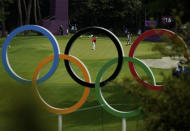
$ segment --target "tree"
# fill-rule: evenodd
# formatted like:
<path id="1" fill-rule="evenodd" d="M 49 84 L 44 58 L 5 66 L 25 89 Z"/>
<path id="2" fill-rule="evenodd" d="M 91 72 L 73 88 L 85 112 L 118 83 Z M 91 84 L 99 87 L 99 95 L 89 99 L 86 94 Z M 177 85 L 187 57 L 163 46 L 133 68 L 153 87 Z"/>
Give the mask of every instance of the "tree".
<path id="1" fill-rule="evenodd" d="M 40 21 L 42 19 L 41 12 L 40 3 L 39 5 L 39 0 L 37 0 L 37 7 L 39 19 Z"/>
<path id="2" fill-rule="evenodd" d="M 25 0 L 22 0 L 23 2 L 25 13 L 26 17 L 25 15 L 26 20 L 25 18 L 25 24 L 30 24 L 30 19 L 31 11 L 31 9 L 32 11 L 33 9 L 34 19 L 34 24 L 36 24 L 37 26 L 38 22 L 38 16 L 36 15 L 39 15 L 39 19 L 41 19 L 41 14 L 40 9 L 39 0 L 33 0 L 33 6 L 34 8 L 32 9 L 32 5 L 32 0 L 31 0 L 28 2 L 28 6 L 26 8 L 26 4 Z M 21 4 L 22 6 L 21 0 L 18 0 L 18 4 L 19 18 L 19 24 L 20 26 L 23 25 L 23 19 L 22 21 L 23 17 L 22 10 L 21 8 L 22 8 Z"/>
<path id="3" fill-rule="evenodd" d="M 129 25 L 132 27 L 136 26 L 135 17 L 137 13 L 137 15 L 140 13 L 142 5 L 141 0 L 95 0 L 97 1 L 87 0 L 80 1 L 76 0 L 70 0 L 69 3 L 70 15 L 69 13 L 70 18 L 70 22 L 74 24 L 75 23 L 82 27 L 91 26 L 93 25 L 100 26 L 107 28 L 114 28 L 112 29 L 116 31 L 120 30 L 123 30 L 123 26 Z"/>
<path id="4" fill-rule="evenodd" d="M 3 34 L 5 37 L 5 30 L 10 31 L 18 26 L 26 24 L 35 24 L 35 18 L 30 16 L 34 16 L 34 8 L 33 0 L 0 0 L 0 30 L 3 30 Z M 50 15 L 48 11 L 50 9 L 46 7 L 49 7 L 49 2 L 46 0 L 36 0 L 36 10 L 37 20 L 37 24 L 39 23 L 38 21 Z M 21 20 L 22 18 L 22 22 Z"/>
<path id="5" fill-rule="evenodd" d="M 8 4 L 13 3 L 13 0 L 1 0 L 0 5 L 0 20 L 2 27 L 2 35 L 3 37 L 6 36 L 6 18 L 9 13 L 8 11 L 5 11 L 5 8 Z"/>
<path id="6" fill-rule="evenodd" d="M 4 5 L 5 7 L 4 2 L 4 0 L 2 0 L 1 3 L 1 14 L 0 12 L 1 16 L 1 20 L 0 18 L 2 25 L 2 35 L 3 37 L 6 36 L 5 29 L 6 31 L 5 18 L 5 12 Z"/>
<path id="7" fill-rule="evenodd" d="M 23 24 L 22 11 L 21 1 L 19 0 L 17 0 L 18 5 L 19 19 L 19 25 L 22 26 Z"/>
<path id="8" fill-rule="evenodd" d="M 125 89 L 126 96 L 130 95 L 134 95 L 134 99 L 135 98 L 139 100 L 136 104 L 136 105 L 141 106 L 143 106 L 142 115 L 143 115 L 144 125 L 145 130 L 152 131 L 181 131 L 190 130 L 190 109 L 189 111 L 190 105 L 189 101 L 190 99 L 190 92 L 189 87 L 190 81 L 190 77 L 186 77 L 182 76 L 179 78 L 171 77 L 167 77 L 163 76 L 164 78 L 164 88 L 159 91 L 154 91 L 142 86 L 138 84 L 133 80 L 129 78 L 125 78 L 122 83 L 120 82 L 115 82 L 116 86 L 121 88 L 125 88 L 126 90 Z"/>
<path id="9" fill-rule="evenodd" d="M 121 29 L 123 29 L 123 26 L 135 26 L 136 23 L 132 21 L 136 21 L 134 19 L 135 15 L 140 12 L 142 5 L 141 0 L 119 0 L 115 1 L 111 0 L 99 0 L 97 1 L 88 1 L 88 6 L 90 10 L 90 16 L 94 18 L 95 21 L 98 21 L 98 24 L 105 26 L 105 27 L 109 26 L 116 30 Z"/>
<path id="10" fill-rule="evenodd" d="M 157 92 L 153 95 L 146 95 L 144 98 L 145 101 L 144 106 L 144 110 L 146 129 L 150 131 L 154 131 L 156 129 L 160 131 L 179 131 L 190 130 L 190 122 L 189 124 L 190 118 L 190 112 L 189 110 L 190 106 L 189 102 L 190 98 L 189 82 L 190 78 L 183 79 L 169 78 L 165 78 L 166 81 L 164 83 L 165 87 L 162 91 Z"/>
<path id="11" fill-rule="evenodd" d="M 25 15 L 27 16 L 27 11 L 26 2 L 25 0 L 21 0 L 23 1 L 24 9 L 25 14 L 26 13 Z"/>
<path id="12" fill-rule="evenodd" d="M 31 12 L 32 4 L 33 0 L 29 0 L 27 8 L 27 13 L 25 23 L 26 25 L 30 24 L 30 20 Z"/>
<path id="13" fill-rule="evenodd" d="M 37 18 L 37 0 L 34 0 L 34 10 L 33 8 L 34 12 L 34 22 L 37 26 L 38 21 Z"/>
<path id="14" fill-rule="evenodd" d="M 142 0 L 142 1 L 144 4 L 144 11 L 146 8 L 147 15 L 152 17 L 154 16 L 158 16 L 160 17 L 162 15 L 172 15 L 172 10 L 174 9 L 178 11 L 183 11 L 184 13 L 182 20 L 184 22 L 190 20 L 188 16 L 188 15 L 190 12 L 189 8 L 190 4 L 188 0 L 179 1 L 177 0 L 166 0 L 168 1 L 164 0 Z M 159 8 L 159 9 L 158 11 L 158 7 L 161 7 L 163 8 Z"/>
<path id="15" fill-rule="evenodd" d="M 164 56 L 169 56 L 175 58 L 173 57 L 180 56 L 184 56 L 189 60 L 190 57 L 187 57 L 187 53 L 189 52 L 190 40 L 190 23 L 182 23 L 181 19 L 183 16 L 183 12 L 178 12 L 175 10 L 173 10 L 173 18 L 175 19 L 175 23 L 174 32 L 176 32 L 176 35 L 172 38 L 167 35 L 163 35 L 162 38 L 162 39 L 167 42 L 164 44 L 157 44 L 151 49 L 154 50 L 158 51 Z M 183 40 L 179 40 L 179 37 L 183 38 L 181 39 Z"/>

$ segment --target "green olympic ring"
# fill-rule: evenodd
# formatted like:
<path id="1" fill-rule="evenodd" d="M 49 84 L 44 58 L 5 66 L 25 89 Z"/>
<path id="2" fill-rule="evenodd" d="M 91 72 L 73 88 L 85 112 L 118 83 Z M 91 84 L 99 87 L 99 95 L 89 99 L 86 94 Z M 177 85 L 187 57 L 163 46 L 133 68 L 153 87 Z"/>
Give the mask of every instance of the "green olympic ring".
<path id="1" fill-rule="evenodd" d="M 139 113 L 140 115 L 141 109 L 142 111 L 142 106 L 135 110 L 127 112 L 117 110 L 110 106 L 106 101 L 103 96 L 101 91 L 100 82 L 102 78 L 102 77 L 105 72 L 109 67 L 117 62 L 117 58 L 113 58 L 115 59 L 112 59 L 102 66 L 102 67 L 99 71 L 96 78 L 95 85 L 95 93 L 98 100 L 101 105 L 103 105 L 102 107 L 108 112 L 115 116 L 123 118 L 125 117 L 127 118 L 137 116 Z M 146 75 L 150 77 L 154 85 L 155 85 L 155 79 L 153 74 L 149 67 L 144 63 L 138 59 L 137 58 L 133 58 L 125 56 L 124 55 L 123 60 L 128 62 L 132 62 L 137 65 L 139 66 L 145 71 Z"/>

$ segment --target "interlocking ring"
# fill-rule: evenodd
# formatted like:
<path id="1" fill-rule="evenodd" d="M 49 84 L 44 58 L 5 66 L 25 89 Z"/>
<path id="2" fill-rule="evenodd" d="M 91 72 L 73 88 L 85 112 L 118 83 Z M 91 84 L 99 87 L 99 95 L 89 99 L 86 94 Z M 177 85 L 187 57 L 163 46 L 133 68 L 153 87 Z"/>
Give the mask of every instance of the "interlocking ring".
<path id="1" fill-rule="evenodd" d="M 129 57 L 131 57 L 135 58 L 134 55 L 135 50 L 142 40 L 152 35 L 157 34 L 168 34 L 171 38 L 175 38 L 173 37 L 177 35 L 173 32 L 165 29 L 151 29 L 153 30 L 149 30 L 140 35 L 134 42 L 131 47 L 129 53 Z M 145 82 L 142 80 L 140 78 L 134 67 L 133 63 L 129 62 L 129 66 L 131 73 L 134 77 L 139 83 L 139 84 L 143 85 L 148 88 L 155 90 L 159 90 L 163 88 L 165 86 L 161 85 L 155 85 L 157 84 L 152 85 L 146 82 Z M 178 36 L 174 39 L 177 41 L 181 41 L 182 42 L 184 46 L 185 52 L 184 54 L 188 55 L 188 50 L 186 45 L 184 41 Z"/>
<path id="2" fill-rule="evenodd" d="M 30 80 L 25 79 L 16 74 L 11 67 L 8 60 L 7 52 L 8 46 L 13 37 L 17 35 L 19 33 L 23 31 L 30 30 L 37 31 L 41 33 L 47 37 L 50 41 L 53 47 L 54 55 L 54 59 L 53 64 L 51 68 L 47 74 L 38 80 L 37 79 L 37 83 L 40 83 L 48 79 L 55 71 L 58 65 L 59 61 L 59 57 L 60 51 L 58 43 L 56 39 L 53 34 L 43 27 L 35 25 L 26 25 L 19 27 L 12 31 L 6 39 L 3 45 L 2 50 L 2 62 L 5 69 L 12 78 L 19 82 L 28 84 L 32 84 L 32 81 Z"/>
<path id="3" fill-rule="evenodd" d="M 64 54 L 69 55 L 69 52 L 75 40 L 83 34 L 88 32 L 91 31 L 97 31 L 97 32 L 106 34 L 114 43 L 117 49 L 118 55 L 118 63 L 116 68 L 113 74 L 108 78 L 104 81 L 99 84 L 102 86 L 103 86 L 108 82 L 116 78 L 121 69 L 123 60 L 124 52 L 123 54 L 123 49 L 119 40 L 112 32 L 104 28 L 100 27 L 88 27 L 86 28 L 81 30 L 74 34 L 69 41 L 66 46 Z M 81 85 L 86 86 L 93 88 L 95 87 L 95 83 L 89 83 L 84 81 L 77 76 L 73 71 L 70 65 L 68 60 L 65 60 L 65 63 L 66 69 L 70 75 L 73 79 L 74 80 Z"/>
<path id="4" fill-rule="evenodd" d="M 104 82 L 103 81 L 101 85 L 105 85 L 108 81 L 112 80 L 118 75 L 120 70 L 122 66 L 123 56 L 123 49 L 121 46 L 120 42 L 116 36 L 113 33 L 106 29 L 99 27 L 92 27 L 86 28 L 78 32 L 72 37 L 68 43 L 68 46 L 66 47 L 65 54 L 60 54 L 59 47 L 57 42 L 54 36 L 46 29 L 40 26 L 32 25 L 27 25 L 17 28 L 12 32 L 10 34 L 5 41 L 3 45 L 2 51 L 2 55 L 3 63 L 5 69 L 12 78 L 19 82 L 23 83 L 32 84 L 34 88 L 33 87 L 34 91 L 36 97 L 41 104 L 49 111 L 58 114 L 65 114 L 70 113 L 76 110 L 82 106 L 82 105 L 86 100 L 88 96 L 90 89 L 90 88 L 86 86 L 85 90 L 82 97 L 81 98 L 75 105 L 69 108 L 65 109 L 63 109 L 55 108 L 45 102 L 45 101 L 40 95 L 36 87 L 38 83 L 42 82 L 48 79 L 55 71 L 58 65 L 59 61 L 59 59 L 64 59 L 66 64 L 66 70 L 69 66 L 70 69 L 69 62 L 70 61 L 71 61 L 78 65 L 81 70 L 82 70 L 83 74 L 85 77 L 85 81 L 82 81 L 87 84 L 85 85 L 95 86 L 95 84 L 91 82 L 89 74 L 87 69 L 83 63 L 78 59 L 72 56 L 68 56 L 69 50 L 72 45 L 73 42 L 77 39 L 80 34 L 90 31 L 97 31 L 103 33 L 105 33 L 114 43 L 117 49 L 119 57 L 118 60 L 118 64 L 116 69 L 114 73 Z M 47 36 L 51 43 L 53 47 L 54 51 L 54 56 L 49 57 L 44 60 L 39 64 L 34 73 L 32 81 L 24 79 L 19 76 L 14 72 L 9 64 L 8 58 L 7 55 L 7 49 L 10 42 L 12 38 L 22 31 L 26 31 L 24 30 L 32 30 L 37 31 Z M 47 62 L 52 61 L 53 59 L 53 65 L 48 73 L 43 77 L 37 80 L 37 77 L 40 70 Z M 70 75 L 71 72 L 68 71 Z M 72 74 L 71 77 L 73 78 Z"/>
<path id="5" fill-rule="evenodd" d="M 138 59 L 134 57 L 134 53 L 136 48 L 140 42 L 143 39 L 154 34 L 165 34 L 163 33 L 169 34 L 172 38 L 176 33 L 166 30 L 162 29 L 150 30 L 144 33 L 138 37 L 132 45 L 129 53 L 129 57 L 124 56 L 123 49 L 118 38 L 114 34 L 108 30 L 101 27 L 89 27 L 81 30 L 74 34 L 66 45 L 65 54 L 60 54 L 59 47 L 57 41 L 53 35 L 46 29 L 40 26 L 32 25 L 26 25 L 16 29 L 12 32 L 10 34 L 5 41 L 2 48 L 2 61 L 5 69 L 12 78 L 19 82 L 23 83 L 32 84 L 33 86 L 34 93 L 39 102 L 49 111 L 58 114 L 65 114 L 73 112 L 79 108 L 83 105 L 87 98 L 91 88 L 95 87 L 95 92 L 98 100 L 105 110 L 114 115 L 120 117 L 131 117 L 135 116 L 139 114 L 142 107 L 140 107 L 133 111 L 127 112 L 119 111 L 111 107 L 105 100 L 103 96 L 101 91 L 101 87 L 105 86 L 107 82 L 108 82 L 116 78 L 122 68 L 123 60 L 129 62 L 129 67 L 132 74 L 139 83 L 151 89 L 156 90 L 163 88 L 161 85 L 157 85 L 153 74 L 149 67 L 144 63 Z M 8 46 L 12 38 L 22 31 L 26 30 L 32 30 L 37 31 L 48 37 L 53 47 L 54 55 L 46 58 L 38 65 L 34 72 L 32 81 L 24 79 L 19 76 L 14 72 L 9 64 L 7 53 Z M 74 42 L 80 35 L 90 31 L 94 31 L 106 34 L 114 43 L 117 49 L 118 54 L 118 58 L 112 59 L 102 66 L 97 75 L 95 83 L 91 83 L 90 76 L 87 69 L 83 63 L 78 59 L 74 57 L 69 55 L 70 48 Z M 65 109 L 63 109 L 53 107 L 47 103 L 45 101 L 41 96 L 37 88 L 37 84 L 46 80 L 54 73 L 59 63 L 59 59 L 64 59 L 65 63 L 66 69 L 70 75 L 75 81 L 81 85 L 85 86 L 82 98 L 73 106 Z M 151 84 L 147 83 L 140 79 L 135 69 L 133 64 L 140 66 L 151 79 L 152 83 Z M 101 82 L 102 76 L 107 69 L 116 62 L 118 62 L 116 69 L 112 75 L 106 80 Z M 72 70 L 69 64 L 69 60 L 70 61 L 77 65 L 80 69 L 85 77 L 85 81 L 81 80 Z M 49 61 L 53 61 L 53 65 L 47 74 L 41 78 L 37 80 L 40 69 L 44 67 Z M 187 49 L 185 45 L 185 52 L 187 55 Z M 182 41 L 180 37 L 176 37 L 181 41 Z"/>
<path id="6" fill-rule="evenodd" d="M 112 59 L 102 66 L 102 68 L 100 69 L 96 78 L 95 88 L 95 92 L 97 97 L 100 104 L 102 104 L 104 109 L 108 112 L 115 116 L 120 117 L 125 117 L 130 118 L 128 117 L 133 117 L 139 114 L 142 108 L 143 107 L 140 107 L 137 109 L 133 111 L 126 112 L 122 111 L 119 111 L 110 106 L 106 101 L 103 96 L 101 91 L 100 82 L 103 75 L 106 70 L 107 69 L 112 65 L 116 63 L 117 61 L 117 59 Z M 126 57 L 126 55 L 123 59 L 124 61 L 131 62 L 139 66 L 144 70 L 148 77 L 149 76 L 151 78 L 152 82 L 156 82 L 155 81 L 154 77 L 149 67 L 144 63 L 138 59 L 136 58 Z"/>
<path id="7" fill-rule="evenodd" d="M 33 79 L 32 78 L 32 83 L 34 91 L 34 93 L 37 99 L 42 105 L 44 107 L 50 112 L 57 114 L 67 114 L 75 111 L 83 105 L 87 98 L 90 92 L 90 88 L 86 87 L 81 98 L 80 99 L 74 106 L 64 109 L 56 108 L 50 105 L 46 102 L 45 101 L 41 96 L 38 90 L 37 89 L 37 82 L 36 84 L 37 78 L 41 69 L 42 68 L 49 62 L 54 60 L 54 56 L 50 56 L 43 60 L 37 67 L 34 72 Z M 76 58 L 75 57 L 61 54 L 59 55 L 59 59 L 65 59 L 70 61 L 77 65 L 79 67 L 83 74 L 86 82 L 90 82 L 90 76 L 87 69 L 81 61 Z"/>

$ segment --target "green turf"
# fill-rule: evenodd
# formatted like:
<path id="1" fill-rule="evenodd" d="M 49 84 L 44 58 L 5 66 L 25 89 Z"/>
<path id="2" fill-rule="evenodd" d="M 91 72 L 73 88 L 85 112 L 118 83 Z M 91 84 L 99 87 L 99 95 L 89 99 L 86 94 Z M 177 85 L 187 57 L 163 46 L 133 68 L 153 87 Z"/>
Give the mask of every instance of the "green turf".
<path id="1" fill-rule="evenodd" d="M 31 121 L 31 125 L 42 126 L 44 128 L 40 130 L 57 130 L 57 116 L 46 111 L 35 101 L 31 88 L 23 85 L 10 78 L 4 69 L 2 63 L 0 63 L 0 87 L 1 85 L 0 94 L 0 130 L 4 130 L 4 131 L 16 129 L 20 130 L 24 130 L 22 122 Z M 11 41 L 11 45 L 8 50 L 8 57 L 13 70 L 21 76 L 27 79 L 31 79 L 36 66 L 45 58 L 53 54 L 51 45 L 47 38 L 40 36 L 32 36 L 26 37 L 20 36 L 15 38 Z M 117 118 L 104 111 L 100 106 L 95 95 L 94 89 L 91 89 L 89 97 L 87 101 L 82 108 L 83 109 L 67 115 L 63 115 L 63 129 L 67 131 L 102 131 L 100 130 L 109 131 L 121 130 L 121 118 Z M 63 60 L 61 61 L 57 70 L 53 76 L 45 82 L 37 86 L 43 98 L 50 104 L 57 107 L 64 108 L 73 105 L 81 96 L 84 88 L 72 80 L 65 68 Z M 97 73 L 103 64 L 112 58 L 117 57 L 117 52 L 113 43 L 108 38 L 102 37 L 97 38 L 96 50 L 93 52 L 91 49 L 91 39 L 84 36 L 75 41 L 70 54 L 80 59 L 87 67 L 91 75 L 92 81 L 95 81 Z M 112 84 L 103 88 L 103 94 L 108 103 L 117 104 L 124 104 L 123 106 L 115 105 L 114 107 L 118 109 L 127 110 L 127 111 L 132 109 L 136 106 L 131 101 L 131 96 L 126 96 L 123 89 L 114 88 Z M 135 56 L 139 58 L 159 58 L 162 56 L 157 52 L 151 51 L 151 49 L 155 43 L 142 42 L 136 50 Z M 142 129 L 142 115 L 135 118 L 129 118 L 127 121 L 127 130 L 131 131 L 140 130 Z M 169 76 L 172 72 L 169 70 L 151 68 L 154 74 L 157 82 L 161 82 L 163 77 L 158 73 L 163 72 Z M 125 77 L 132 77 L 128 68 L 128 64 L 126 62 L 116 80 L 120 81 Z M 63 53 L 67 42 L 70 38 L 70 36 L 59 37 L 56 37 L 60 46 L 61 53 Z M 126 42 L 125 38 L 120 38 L 126 56 L 128 55 L 130 46 L 125 46 Z M 109 77 L 114 71 L 116 65 L 114 65 L 109 69 L 107 70 L 103 78 L 103 80 Z M 40 72 L 40 76 L 43 76 L 49 69 L 52 63 L 50 63 Z M 71 64 L 78 76 L 83 77 L 80 70 L 73 64 Z M 138 67 L 135 67 L 142 78 L 146 74 Z M 2 45 L 4 39 L 0 39 L 0 48 Z M 32 130 L 38 130 L 37 128 Z"/>

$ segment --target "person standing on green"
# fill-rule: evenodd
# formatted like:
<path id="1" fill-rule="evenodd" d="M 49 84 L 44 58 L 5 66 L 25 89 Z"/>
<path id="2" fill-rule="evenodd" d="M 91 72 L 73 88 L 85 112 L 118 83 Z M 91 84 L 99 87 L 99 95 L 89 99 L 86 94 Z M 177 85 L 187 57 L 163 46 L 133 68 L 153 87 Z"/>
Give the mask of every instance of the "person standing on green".
<path id="1" fill-rule="evenodd" d="M 131 32 L 127 32 L 127 42 L 126 46 L 131 44 L 131 38 L 132 34 L 129 33 Z"/>

